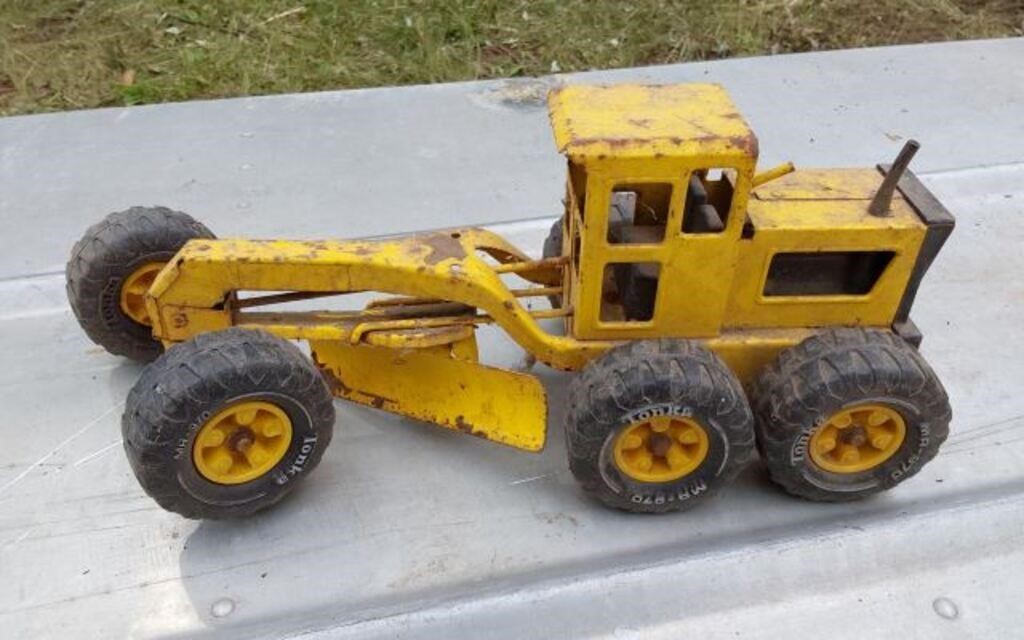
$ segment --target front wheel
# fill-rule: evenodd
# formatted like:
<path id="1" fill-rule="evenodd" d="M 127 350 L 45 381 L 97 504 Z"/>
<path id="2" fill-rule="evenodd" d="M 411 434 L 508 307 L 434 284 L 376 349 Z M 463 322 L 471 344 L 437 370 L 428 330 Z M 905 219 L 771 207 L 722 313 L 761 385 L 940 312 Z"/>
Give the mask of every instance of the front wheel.
<path id="1" fill-rule="evenodd" d="M 177 345 L 148 366 L 128 396 L 122 426 L 124 445 L 131 467 L 144 490 L 163 508 L 190 518 L 214 519 L 245 516 L 277 503 L 316 467 L 332 437 L 334 418 L 332 395 L 317 368 L 294 344 L 261 331 L 233 328 L 197 336 L 193 340 Z"/>
<path id="2" fill-rule="evenodd" d="M 891 332 L 846 328 L 824 331 L 783 352 L 760 376 L 753 391 L 759 448 L 773 481 L 790 493 L 809 500 L 837 502 L 860 499 L 888 489 L 912 476 L 934 457 L 948 434 L 951 411 L 946 393 L 934 372 L 917 351 Z"/>
<path id="3" fill-rule="evenodd" d="M 612 349 L 589 364 L 572 384 L 570 409 L 566 430 L 571 471 L 586 491 L 608 506 L 634 512 L 656 513 L 689 509 L 705 501 L 726 485 L 739 473 L 754 454 L 753 416 L 738 380 L 718 357 L 697 343 L 683 340 L 662 339 L 632 342 Z"/>
<path id="4" fill-rule="evenodd" d="M 73 248 L 66 270 L 66 288 L 70 305 L 80 325 L 90 338 L 110 353 L 146 363 L 163 353 L 163 345 L 153 337 L 145 299 L 150 286 L 163 267 L 189 239 L 214 238 L 213 232 L 186 214 L 163 207 L 134 207 L 127 210 L 110 214 L 105 219 L 89 228 Z"/>

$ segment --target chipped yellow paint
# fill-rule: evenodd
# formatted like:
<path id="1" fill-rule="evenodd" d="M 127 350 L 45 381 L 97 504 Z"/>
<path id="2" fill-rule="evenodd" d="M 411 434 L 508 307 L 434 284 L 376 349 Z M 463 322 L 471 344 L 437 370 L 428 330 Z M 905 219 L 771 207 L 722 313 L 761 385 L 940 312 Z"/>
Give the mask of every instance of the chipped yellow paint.
<path id="1" fill-rule="evenodd" d="M 234 291 L 289 291 L 350 293 L 369 290 L 407 296 L 456 301 L 480 310 L 538 359 L 562 369 L 576 369 L 611 345 L 599 343 L 582 343 L 546 332 L 502 280 L 495 267 L 479 255 L 478 249 L 505 262 L 529 263 L 529 258 L 494 234 L 481 229 L 464 229 L 373 241 L 194 240 L 186 244 L 169 266 L 160 273 L 149 292 L 150 312 L 155 312 L 154 335 L 163 340 L 183 341 L 201 332 L 237 325 L 261 327 L 283 337 L 314 340 L 348 340 L 360 325 L 385 312 L 376 308 L 360 314 L 260 314 L 232 311 L 229 299 Z M 558 282 L 559 269 L 533 267 L 518 274 L 543 285 Z M 453 317 L 450 324 L 474 323 L 473 318 Z"/>
<path id="2" fill-rule="evenodd" d="M 883 218 L 868 215 L 866 204 L 881 184 L 881 175 L 874 169 L 791 170 L 787 164 L 760 176 L 761 185 L 752 190 L 758 146 L 732 144 L 747 128 L 722 90 L 714 85 L 640 87 L 628 85 L 613 87 L 568 87 L 552 95 L 551 114 L 557 146 L 569 157 L 571 171 L 567 182 L 566 217 L 569 223 L 564 251 L 573 255 L 562 286 L 576 314 L 567 322 L 569 334 L 584 340 L 621 340 L 661 337 L 700 338 L 711 341 L 732 330 L 815 327 L 838 325 L 889 327 L 893 321 L 925 234 L 925 226 L 901 196 L 894 198 L 891 215 Z M 769 297 L 762 294 L 770 260 L 779 251 L 841 251 L 845 250 L 890 250 L 896 254 L 881 278 L 867 295 Z M 662 242 L 651 244 L 614 244 L 607 241 L 611 195 L 617 186 L 660 182 L 673 188 Z M 606 265 L 639 262 L 659 264 L 659 289 L 651 321 L 600 321 Z M 734 196 L 721 233 L 688 234 L 681 231 L 688 181 L 693 172 L 711 168 L 732 169 Z M 664 147 L 689 139 L 685 152 L 675 156 Z M 748 222 L 754 237 L 742 238 L 744 222 Z M 596 142 L 622 139 L 631 136 L 630 144 Z M 649 121 L 647 128 L 637 126 L 636 117 Z M 578 249 L 568 240 L 579 234 Z M 718 136 L 701 133 L 708 128 Z"/>
<path id="3" fill-rule="evenodd" d="M 798 171 L 756 190 L 748 205 L 748 215 L 754 231 L 753 237 L 743 241 L 736 272 L 749 275 L 734 280 L 726 314 L 728 327 L 819 327 L 841 325 L 887 327 L 892 325 L 927 229 L 901 195 L 895 197 L 888 217 L 871 216 L 867 211 L 867 203 L 882 181 L 877 170 Z M 887 251 L 892 251 L 895 255 L 872 289 L 866 295 L 763 296 L 770 260 L 778 253 L 820 251 Z M 761 191 L 773 189 L 771 198 L 761 199 Z"/>
<path id="4" fill-rule="evenodd" d="M 881 177 L 878 171 L 873 169 L 841 169 L 803 169 L 780 177 L 756 188 L 753 192 L 753 197 L 760 200 L 870 200 L 881 184 Z"/>
<path id="5" fill-rule="evenodd" d="M 720 355 L 741 381 L 749 382 L 783 349 L 797 344 L 823 325 L 890 327 L 925 235 L 925 226 L 898 194 L 887 218 L 869 216 L 866 205 L 881 181 L 877 170 L 791 170 L 787 164 L 757 175 L 757 140 L 724 91 L 715 85 L 565 87 L 550 94 L 549 106 L 556 145 L 569 159 L 563 256 L 538 262 L 493 233 L 473 227 L 368 241 L 191 240 L 157 276 L 144 301 L 156 337 L 168 345 L 229 326 L 257 327 L 288 339 L 309 340 L 340 397 L 473 433 L 531 451 L 543 447 L 546 402 L 541 384 L 529 375 L 479 365 L 474 331 L 481 324 L 496 324 L 528 353 L 557 369 L 576 370 L 622 341 L 659 337 L 695 338 Z M 890 251 L 895 255 L 873 288 L 865 295 L 764 297 L 769 262 L 777 252 Z M 643 244 L 608 243 L 609 210 L 615 188 L 656 182 L 671 188 L 662 241 Z M 651 321 L 601 320 L 603 277 L 607 265 L 622 262 L 658 263 L 661 280 Z M 695 234 L 682 231 L 689 179 L 711 169 L 725 169 L 733 194 L 721 232 Z M 312 295 L 378 292 L 394 296 L 353 311 L 250 311 L 238 292 L 298 292 Z M 560 292 L 565 309 L 555 313 L 532 310 L 525 301 Z M 565 315 L 565 336 L 550 333 L 538 318 Z M 535 285 L 526 293 L 506 282 L 513 273 Z"/>
<path id="6" fill-rule="evenodd" d="M 446 348 L 400 350 L 364 345 L 352 345 L 337 341 L 313 341 L 311 345 L 315 359 L 340 397 L 384 410 L 437 424 L 529 451 L 541 451 L 545 442 L 547 414 L 545 391 L 538 379 L 531 375 L 486 366 L 455 356 Z"/>
<path id="7" fill-rule="evenodd" d="M 553 90 L 549 96 L 549 111 L 557 148 L 573 159 L 637 159 L 651 161 L 666 157 L 715 156 L 723 160 L 757 155 L 757 139 L 723 88 L 712 84 L 650 85 L 572 85 Z"/>
<path id="8" fill-rule="evenodd" d="M 890 215 L 885 217 L 872 216 L 866 212 L 867 200 L 842 199 L 838 200 L 822 199 L 768 200 L 764 201 L 752 199 L 747 212 L 756 232 L 768 230 L 783 231 L 796 234 L 801 241 L 806 239 L 805 233 L 836 230 L 842 232 L 895 233 L 923 231 L 924 227 L 912 210 L 901 197 L 894 197 Z"/>
<path id="9" fill-rule="evenodd" d="M 620 340 L 669 336 L 697 338 L 713 337 L 721 331 L 735 267 L 748 194 L 757 159 L 757 140 L 724 90 L 715 84 L 662 85 L 570 86 L 551 92 L 549 107 L 556 145 L 576 165 L 567 182 L 568 237 L 580 236 L 579 250 L 563 285 L 575 313 L 569 323 L 569 333 L 583 340 Z M 610 244 L 607 240 L 611 194 L 618 186 L 648 183 L 666 184 L 672 186 L 664 241 L 654 245 Z M 651 261 L 660 265 L 660 281 L 672 284 L 660 290 L 651 322 L 600 321 L 604 274 L 607 264 Z M 681 234 L 687 180 L 695 171 L 722 168 L 734 171 L 734 196 L 721 234 Z M 575 251 L 567 241 L 565 250 Z"/>

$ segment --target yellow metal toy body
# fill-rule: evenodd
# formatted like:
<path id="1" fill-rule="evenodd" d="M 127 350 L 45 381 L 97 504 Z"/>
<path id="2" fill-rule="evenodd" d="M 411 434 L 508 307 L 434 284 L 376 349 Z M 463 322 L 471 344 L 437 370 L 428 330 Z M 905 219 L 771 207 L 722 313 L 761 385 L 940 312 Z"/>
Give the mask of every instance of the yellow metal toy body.
<path id="1" fill-rule="evenodd" d="M 546 407 L 543 390 L 532 377 L 477 364 L 473 327 L 495 322 L 535 358 L 556 368 L 574 370 L 621 341 L 659 337 L 701 338 L 746 382 L 781 350 L 807 338 L 815 328 L 836 325 L 891 328 L 916 262 L 927 226 L 898 195 L 887 218 L 870 215 L 865 207 L 884 177 L 876 170 L 815 170 L 790 172 L 751 190 L 758 150 L 756 138 L 725 93 L 716 85 L 571 87 L 554 92 L 550 105 L 556 143 L 569 161 L 564 259 L 535 261 L 494 234 L 480 229 L 462 229 L 374 241 L 196 240 L 188 243 L 149 289 L 148 306 L 155 336 L 169 344 L 230 326 L 256 327 L 289 339 L 309 340 L 340 397 L 470 432 L 528 450 L 539 450 L 545 441 Z M 776 255 L 834 254 L 845 256 L 892 254 L 868 291 L 774 295 L 765 287 Z M 326 294 L 372 291 L 409 297 L 383 299 L 361 311 L 250 312 L 254 299 L 240 301 L 231 294 L 242 291 L 300 292 L 261 300 L 267 304 Z M 629 319 L 608 293 L 616 264 L 654 266 L 658 286 L 649 318 Z M 696 177 L 720 204 L 721 229 L 686 231 L 684 217 L 690 177 Z M 625 241 L 610 230 L 615 193 L 640 193 L 639 206 L 647 208 L 616 231 L 636 233 Z M 532 311 L 521 301 L 555 293 L 568 303 L 562 310 Z M 565 316 L 566 336 L 550 334 L 536 320 Z M 504 274 L 515 274 L 539 286 L 514 290 L 502 280 Z M 720 171 L 717 184 L 707 180 L 708 170 Z"/>
<path id="2" fill-rule="evenodd" d="M 217 239 L 202 237 L 188 241 L 154 278 L 152 261 L 129 282 L 151 282 L 141 310 L 137 291 L 124 292 L 125 312 L 166 346 L 232 327 L 258 329 L 286 339 L 309 341 L 316 363 L 336 396 L 532 451 L 543 448 L 548 414 L 544 389 L 532 375 L 486 366 L 478 361 L 475 327 L 495 323 L 536 360 L 562 370 L 578 370 L 616 346 L 646 339 L 675 338 L 695 341 L 718 356 L 746 387 L 780 354 L 828 327 L 877 328 L 917 343 L 908 312 L 921 277 L 952 227 L 952 220 L 906 169 L 794 170 L 790 164 L 757 174 L 758 140 L 721 87 L 699 84 L 670 86 L 570 86 L 551 92 L 549 105 L 556 146 L 567 157 L 565 212 L 557 232 L 562 250 L 538 261 L 487 230 L 467 228 L 376 240 L 318 241 Z M 609 450 L 629 481 L 674 482 L 716 455 L 713 425 L 680 414 L 630 422 Z M 869 431 L 881 450 L 863 459 L 883 461 L 893 455 L 892 437 L 883 443 L 870 408 L 838 412 L 827 436 L 816 435 L 813 457 L 833 470 L 870 468 L 858 461 Z M 358 308 L 252 310 L 270 305 L 369 292 L 376 298 Z M 204 468 L 221 463 L 237 478 L 248 478 L 246 468 L 234 467 L 213 434 Z M 695 484 L 664 499 L 682 499 L 701 490 Z M 561 330 L 553 330 L 548 318 L 562 318 Z M 555 309 L 539 302 L 548 298 L 562 301 Z"/>

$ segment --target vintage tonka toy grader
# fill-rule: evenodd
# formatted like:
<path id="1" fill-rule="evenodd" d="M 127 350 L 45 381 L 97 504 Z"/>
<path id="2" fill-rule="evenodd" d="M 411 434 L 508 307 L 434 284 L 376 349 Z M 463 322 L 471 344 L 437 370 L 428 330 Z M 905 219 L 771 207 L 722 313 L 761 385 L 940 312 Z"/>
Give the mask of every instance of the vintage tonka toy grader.
<path id="1" fill-rule="evenodd" d="M 850 170 L 793 170 L 792 164 L 755 174 L 758 141 L 721 87 L 697 84 L 668 86 L 571 86 L 552 91 L 548 103 L 557 147 L 567 158 L 565 212 L 536 260 L 488 230 L 467 228 L 372 240 L 221 240 L 189 216 L 164 208 L 135 208 L 107 216 L 75 245 L 66 271 L 72 309 L 89 337 L 112 353 L 150 362 L 127 399 L 123 420 L 124 446 L 138 481 L 161 506 L 191 518 L 217 518 L 247 515 L 277 502 L 317 465 L 333 434 L 332 395 L 534 452 L 544 447 L 547 421 L 546 392 L 534 376 L 479 363 L 475 328 L 494 323 L 540 363 L 575 372 L 565 428 L 571 470 L 586 491 L 610 506 L 641 513 L 680 510 L 700 503 L 728 483 L 759 452 L 773 480 L 790 493 L 813 500 L 840 501 L 860 498 L 895 486 L 933 458 L 947 434 L 951 413 L 946 392 L 917 349 L 920 337 L 908 315 L 920 281 L 953 227 L 953 217 L 906 168 L 917 143 L 910 142 L 892 166 Z M 356 308 L 309 311 L 296 301 L 357 295 Z M 292 344 L 308 341 L 311 357 Z"/>

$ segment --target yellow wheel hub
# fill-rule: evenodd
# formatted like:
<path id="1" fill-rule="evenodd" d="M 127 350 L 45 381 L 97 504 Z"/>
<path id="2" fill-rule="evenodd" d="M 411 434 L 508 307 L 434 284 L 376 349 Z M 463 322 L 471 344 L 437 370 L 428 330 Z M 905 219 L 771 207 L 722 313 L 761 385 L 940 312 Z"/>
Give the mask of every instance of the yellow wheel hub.
<path id="1" fill-rule="evenodd" d="M 152 325 L 145 303 L 145 295 L 154 281 L 157 275 L 162 269 L 166 263 L 162 262 L 150 262 L 139 267 L 128 276 L 122 285 L 120 295 L 120 305 L 122 312 L 138 324 L 148 326 Z"/>
<path id="2" fill-rule="evenodd" d="M 695 470 L 706 458 L 709 446 L 708 434 L 698 423 L 688 418 L 672 416 L 658 416 L 647 420 L 634 423 L 625 428 L 617 437 L 614 443 L 614 461 L 617 468 L 626 475 L 638 481 L 660 483 L 673 481 L 683 477 Z"/>
<path id="3" fill-rule="evenodd" d="M 906 434 L 906 425 L 902 416 L 896 411 L 886 406 L 875 404 L 865 404 L 841 410 L 832 415 L 813 432 L 809 442 L 809 450 L 812 461 L 822 469 L 835 473 L 845 474 L 862 472 L 877 467 L 894 455 L 902 445 Z"/>
<path id="4" fill-rule="evenodd" d="M 292 438 L 292 423 L 284 411 L 275 405 L 260 401 L 244 401 L 232 405 L 219 412 L 203 425 L 195 438 L 193 448 L 193 459 L 197 470 L 206 479 L 219 484 L 239 484 L 253 480 L 267 473 L 282 459 L 289 448 Z"/>

